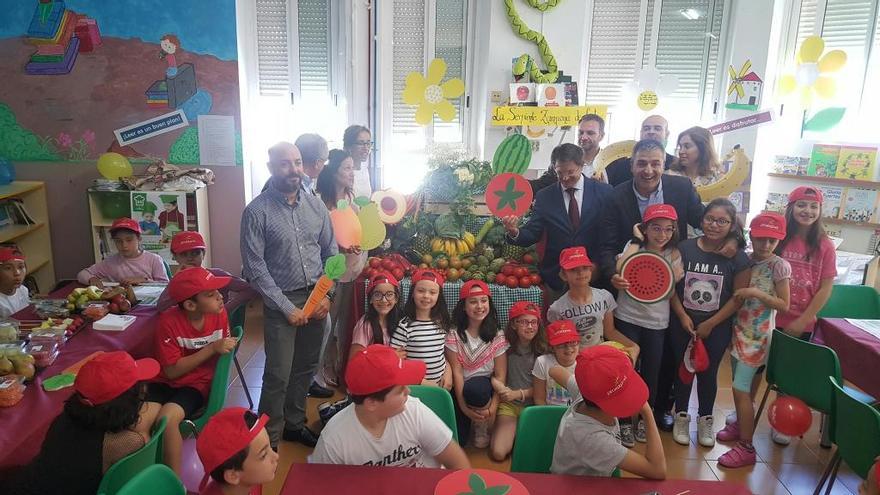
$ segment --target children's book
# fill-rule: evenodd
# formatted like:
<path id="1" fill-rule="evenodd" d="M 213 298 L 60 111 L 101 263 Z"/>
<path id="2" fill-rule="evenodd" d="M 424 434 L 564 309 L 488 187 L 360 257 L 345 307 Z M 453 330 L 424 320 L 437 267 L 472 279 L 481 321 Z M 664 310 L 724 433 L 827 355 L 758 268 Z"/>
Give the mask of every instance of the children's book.
<path id="1" fill-rule="evenodd" d="M 782 155 L 775 155 L 773 161 L 773 171 L 776 173 L 791 175 L 807 175 L 807 170 L 809 165 L 810 159 L 806 157 Z"/>
<path id="2" fill-rule="evenodd" d="M 836 177 L 841 178 L 861 180 L 874 180 L 874 174 L 876 162 L 877 148 L 846 146 L 841 148 L 836 168 Z"/>
<path id="3" fill-rule="evenodd" d="M 766 211 L 774 212 L 784 214 L 788 203 L 788 194 L 775 192 L 769 192 L 764 209 Z"/>
<path id="4" fill-rule="evenodd" d="M 815 144 L 813 147 L 807 171 L 807 175 L 821 177 L 835 177 L 836 172 L 841 150 L 841 146 L 837 145 Z"/>
<path id="5" fill-rule="evenodd" d="M 851 187 L 847 189 L 844 203 L 841 206 L 841 218 L 845 220 L 857 222 L 873 222 L 875 215 L 877 195 L 877 191 Z"/>
<path id="6" fill-rule="evenodd" d="M 822 190 L 824 201 L 822 207 L 822 216 L 825 218 L 840 218 L 841 203 L 846 196 L 846 192 L 847 188 L 838 186 L 829 186 L 827 185 L 820 188 Z"/>

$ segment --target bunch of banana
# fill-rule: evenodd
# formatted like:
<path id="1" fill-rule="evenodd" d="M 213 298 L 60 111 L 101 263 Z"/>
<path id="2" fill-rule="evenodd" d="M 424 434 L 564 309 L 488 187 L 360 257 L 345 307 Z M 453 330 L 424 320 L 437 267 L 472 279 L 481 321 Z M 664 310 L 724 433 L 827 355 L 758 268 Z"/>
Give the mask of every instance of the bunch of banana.
<path id="1" fill-rule="evenodd" d="M 448 257 L 465 255 L 472 252 L 476 244 L 475 236 L 471 233 L 466 231 L 462 235 L 460 239 L 445 237 L 434 237 L 431 241 L 431 251 L 435 253 L 445 253 Z"/>

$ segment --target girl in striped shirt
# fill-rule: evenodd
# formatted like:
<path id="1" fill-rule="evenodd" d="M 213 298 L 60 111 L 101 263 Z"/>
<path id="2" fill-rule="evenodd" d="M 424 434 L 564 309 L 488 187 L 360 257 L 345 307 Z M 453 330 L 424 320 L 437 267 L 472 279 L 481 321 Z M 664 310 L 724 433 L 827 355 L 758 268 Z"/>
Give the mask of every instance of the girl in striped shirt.
<path id="1" fill-rule="evenodd" d="M 426 375 L 422 384 L 440 386 L 448 390 L 452 388 L 452 377 L 444 355 L 444 346 L 450 324 L 450 319 L 445 299 L 442 290 L 444 279 L 439 273 L 428 269 L 419 269 L 414 272 L 411 279 L 412 285 L 409 296 L 403 310 L 403 316 L 391 339 L 391 346 L 406 351 L 406 359 L 417 359 L 426 362 Z"/>

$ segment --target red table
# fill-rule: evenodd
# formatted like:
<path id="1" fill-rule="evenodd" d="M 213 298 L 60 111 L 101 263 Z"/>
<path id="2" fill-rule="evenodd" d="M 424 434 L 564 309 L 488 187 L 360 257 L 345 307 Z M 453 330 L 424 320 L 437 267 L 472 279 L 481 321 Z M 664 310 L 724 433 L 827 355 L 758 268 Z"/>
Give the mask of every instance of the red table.
<path id="1" fill-rule="evenodd" d="M 383 494 L 398 495 L 402 493 L 432 495 L 437 482 L 452 471 L 439 469 L 417 468 L 401 468 L 308 464 L 292 464 L 280 495 L 327 494 L 340 495 Z M 507 473 L 524 484 L 531 495 L 592 494 L 640 495 L 656 492 L 666 495 L 674 495 L 684 492 L 694 495 L 710 493 L 714 495 L 744 495 L 752 493 L 743 485 L 729 482 L 677 480 L 656 481 L 639 479 L 600 478 L 541 474 Z"/>
<path id="2" fill-rule="evenodd" d="M 812 341 L 830 347 L 836 352 L 840 360 L 843 377 L 866 393 L 880 399 L 880 380 L 877 380 L 877 366 L 880 361 L 880 340 L 843 319 L 835 318 L 819 319 L 820 321 Z"/>

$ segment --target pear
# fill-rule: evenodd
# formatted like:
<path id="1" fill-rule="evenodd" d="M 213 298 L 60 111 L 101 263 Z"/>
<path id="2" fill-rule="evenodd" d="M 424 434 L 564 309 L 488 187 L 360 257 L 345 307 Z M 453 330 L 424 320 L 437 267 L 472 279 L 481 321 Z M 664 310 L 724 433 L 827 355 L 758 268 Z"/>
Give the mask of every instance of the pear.
<path id="1" fill-rule="evenodd" d="M 362 206 L 358 214 L 358 218 L 362 231 L 362 235 L 360 247 L 364 252 L 375 248 L 381 245 L 385 238 L 386 234 L 386 228 L 380 217 L 377 203 L 370 203 Z"/>
<path id="2" fill-rule="evenodd" d="M 9 359 L 4 356 L 0 357 L 0 375 L 5 375 L 10 373 L 13 371 L 14 367 L 13 363 Z"/>
<path id="3" fill-rule="evenodd" d="M 14 364 L 14 369 L 15 373 L 23 376 L 27 380 L 31 380 L 34 376 L 36 371 L 33 363 L 27 363 L 23 361 L 16 361 Z"/>

